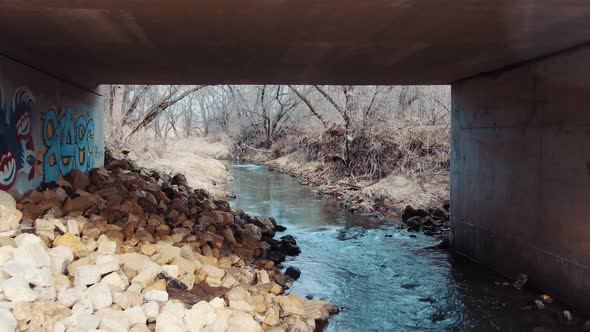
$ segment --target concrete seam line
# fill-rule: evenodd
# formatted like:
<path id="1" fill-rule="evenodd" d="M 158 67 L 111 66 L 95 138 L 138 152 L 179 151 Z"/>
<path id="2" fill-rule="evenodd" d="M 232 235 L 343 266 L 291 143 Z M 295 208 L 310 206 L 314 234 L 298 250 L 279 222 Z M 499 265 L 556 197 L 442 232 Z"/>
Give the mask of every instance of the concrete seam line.
<path id="1" fill-rule="evenodd" d="M 554 57 L 560 56 L 568 53 L 578 51 L 587 47 L 590 47 L 590 41 L 586 41 L 581 43 L 571 46 L 555 51 L 540 55 L 532 58 L 519 61 L 502 66 L 491 70 L 479 72 L 479 73 L 467 76 L 450 82 L 451 86 L 452 85 L 478 77 L 490 76 L 501 72 L 506 71 L 523 66 L 531 64 L 535 64 L 547 59 Z"/>
<path id="2" fill-rule="evenodd" d="M 11 56 L 4 53 L 0 52 L 0 56 L 1 56 L 9 60 L 24 66 L 41 73 L 52 78 L 67 84 L 71 85 L 76 88 L 83 90 L 85 92 L 91 93 L 101 97 L 105 97 L 97 92 L 81 84 L 71 80 L 62 78 L 55 74 L 53 74 L 47 71 L 32 65 L 30 65 Z"/>

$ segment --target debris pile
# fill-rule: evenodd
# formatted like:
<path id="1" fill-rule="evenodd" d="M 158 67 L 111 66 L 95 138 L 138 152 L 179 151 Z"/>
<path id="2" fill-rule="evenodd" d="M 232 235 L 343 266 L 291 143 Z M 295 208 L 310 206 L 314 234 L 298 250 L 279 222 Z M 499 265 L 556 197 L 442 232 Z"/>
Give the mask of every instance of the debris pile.
<path id="1" fill-rule="evenodd" d="M 72 171 L 66 178 L 54 183 L 44 184 L 40 191 L 31 191 L 17 203 L 6 192 L 0 192 L 0 331 L 85 331 L 89 330 L 126 331 L 313 331 L 336 310 L 328 302 L 304 300 L 295 295 L 283 295 L 300 272 L 292 267 L 287 274 L 281 273 L 278 265 L 289 255 L 297 255 L 300 251 L 294 238 L 288 235 L 278 240 L 273 239 L 277 231 L 285 230 L 272 219 L 250 216 L 241 211 L 232 211 L 226 201 L 212 199 L 206 191 L 189 189 L 184 175 L 169 176 L 137 167 L 127 160 L 114 160 L 107 155 L 106 167 L 86 173 Z"/>

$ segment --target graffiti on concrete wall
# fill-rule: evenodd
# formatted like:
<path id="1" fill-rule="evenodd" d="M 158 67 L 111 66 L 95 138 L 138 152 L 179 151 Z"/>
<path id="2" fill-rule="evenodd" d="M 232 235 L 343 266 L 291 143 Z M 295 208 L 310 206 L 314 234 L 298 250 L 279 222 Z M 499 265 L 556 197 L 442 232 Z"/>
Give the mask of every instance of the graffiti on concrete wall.
<path id="1" fill-rule="evenodd" d="M 94 167 L 95 158 L 102 158 L 95 144 L 95 122 L 87 112 L 76 111 L 73 107 L 66 107 L 59 111 L 55 106 L 44 112 L 33 112 L 33 107 L 37 107 L 35 99 L 30 90 L 26 88 L 19 88 L 9 98 L 5 98 L 0 88 L 0 190 L 9 191 L 14 187 L 34 187 L 42 182 L 58 181 L 60 177 L 68 174 L 74 169 L 81 171 L 88 171 Z M 38 144 L 35 144 L 35 136 Z"/>
<path id="2" fill-rule="evenodd" d="M 26 88 L 18 88 L 11 97 L 7 98 L 2 93 L 0 88 L 0 190 L 10 190 L 17 181 L 17 178 L 23 178 L 25 182 L 32 182 L 34 177 L 39 174 L 39 169 L 35 153 L 35 146 L 32 131 L 32 108 L 35 103 L 34 95 Z"/>
<path id="3" fill-rule="evenodd" d="M 43 157 L 43 178 L 44 182 L 58 181 L 60 175 L 66 175 L 74 169 L 85 172 L 93 168 L 95 155 L 95 145 L 94 141 L 95 127 L 94 120 L 82 112 L 77 112 L 71 107 L 66 107 L 63 111 L 59 112 L 53 109 L 43 115 L 43 122 L 42 126 L 43 130 L 42 138 L 46 148 Z"/>

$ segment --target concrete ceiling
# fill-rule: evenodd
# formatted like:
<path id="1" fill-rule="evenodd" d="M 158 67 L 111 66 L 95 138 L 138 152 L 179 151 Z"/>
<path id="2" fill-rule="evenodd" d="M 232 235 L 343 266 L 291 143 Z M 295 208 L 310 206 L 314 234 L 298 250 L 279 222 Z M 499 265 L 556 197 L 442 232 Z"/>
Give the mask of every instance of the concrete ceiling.
<path id="1" fill-rule="evenodd" d="M 323 0 L 108 0 L 94 1 L 72 0 L 0 0 L 0 53 L 54 75 L 89 87 L 99 83 L 176 83 L 180 84 L 223 83 L 412 84 L 442 84 L 590 42 L 590 1 L 584 0 Z"/>

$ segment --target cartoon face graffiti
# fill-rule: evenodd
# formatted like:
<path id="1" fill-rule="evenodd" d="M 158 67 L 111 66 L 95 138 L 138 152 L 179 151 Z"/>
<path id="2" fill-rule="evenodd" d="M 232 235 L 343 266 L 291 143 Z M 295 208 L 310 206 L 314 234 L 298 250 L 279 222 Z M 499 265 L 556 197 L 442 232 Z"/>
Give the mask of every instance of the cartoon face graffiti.
<path id="1" fill-rule="evenodd" d="M 31 181 L 34 175 L 34 167 L 35 163 L 34 152 L 34 144 L 32 135 L 31 120 L 31 111 L 35 101 L 31 92 L 25 88 L 20 88 L 16 90 L 13 99 L 6 102 L 3 98 L 2 92 L 0 90 L 0 190 L 7 190 L 11 189 L 20 173 L 26 174 L 28 180 Z"/>

